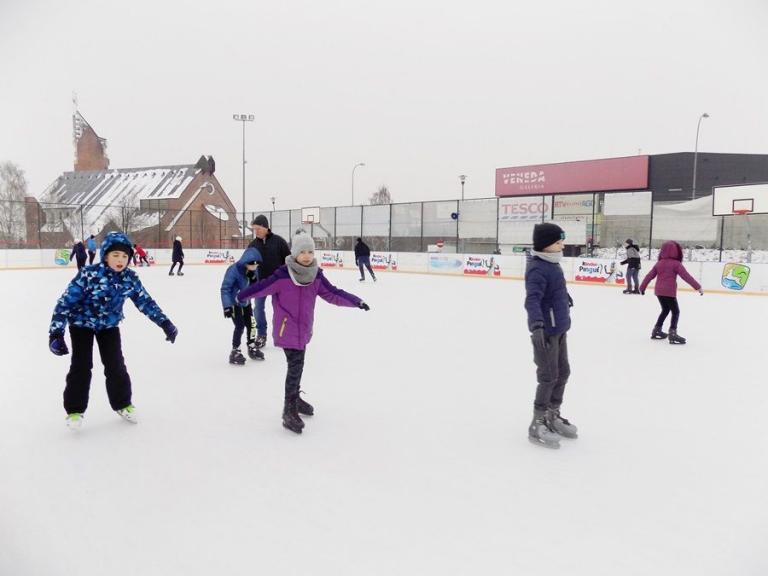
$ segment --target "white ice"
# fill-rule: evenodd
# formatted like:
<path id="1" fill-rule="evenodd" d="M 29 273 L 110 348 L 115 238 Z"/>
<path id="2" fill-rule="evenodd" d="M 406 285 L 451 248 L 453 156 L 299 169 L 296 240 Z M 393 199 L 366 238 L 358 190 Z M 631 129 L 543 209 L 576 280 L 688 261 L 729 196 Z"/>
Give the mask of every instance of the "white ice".
<path id="1" fill-rule="evenodd" d="M 69 360 L 47 352 L 47 327 L 55 302 L 74 270 L 1 271 L 0 572 L 3 576 L 255 575 L 445 575 L 490 574 L 594 576 L 767 574 L 768 510 L 768 382 L 765 376 L 768 299 L 756 297 L 682 293 L 680 332 L 690 343 L 675 347 L 648 338 L 659 308 L 654 296 L 626 296 L 613 287 L 570 286 L 575 303 L 569 340 L 572 372 L 562 413 L 580 428 L 580 438 L 550 452 L 526 441 L 536 381 L 523 309 L 524 285 L 517 281 L 381 273 L 379 283 L 359 284 L 353 272 L 328 272 L 330 280 L 370 302 L 371 312 L 319 303 L 302 385 L 317 411 L 300 437 L 280 426 L 285 362 L 282 351 L 269 345 L 265 362 L 236 367 L 227 364 L 232 324 L 223 318 L 218 294 L 223 267 L 187 266 L 185 277 L 167 277 L 165 268 L 139 269 L 147 289 L 180 329 L 176 345 L 128 302 L 121 330 L 140 423 L 128 425 L 108 408 L 100 360 L 95 353 L 91 400 L 81 432 L 66 429 L 61 398 Z"/>

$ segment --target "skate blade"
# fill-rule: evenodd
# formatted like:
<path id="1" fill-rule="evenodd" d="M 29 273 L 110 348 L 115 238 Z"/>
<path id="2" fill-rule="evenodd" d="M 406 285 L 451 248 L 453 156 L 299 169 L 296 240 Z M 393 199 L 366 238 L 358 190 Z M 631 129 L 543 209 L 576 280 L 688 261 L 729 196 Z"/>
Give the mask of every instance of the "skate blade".
<path id="1" fill-rule="evenodd" d="M 658 340 L 663 340 L 667 339 L 667 336 L 651 336 L 651 339 Z"/>
<path id="2" fill-rule="evenodd" d="M 291 428 L 284 423 L 283 422 L 283 427 L 287 430 L 288 430 L 296 434 L 302 434 L 304 428 L 296 429 Z"/>
<path id="3" fill-rule="evenodd" d="M 559 442 L 555 443 L 548 443 L 542 440 L 538 440 L 534 438 L 529 437 L 529 442 L 535 445 L 550 449 L 559 449 L 560 447 Z"/>

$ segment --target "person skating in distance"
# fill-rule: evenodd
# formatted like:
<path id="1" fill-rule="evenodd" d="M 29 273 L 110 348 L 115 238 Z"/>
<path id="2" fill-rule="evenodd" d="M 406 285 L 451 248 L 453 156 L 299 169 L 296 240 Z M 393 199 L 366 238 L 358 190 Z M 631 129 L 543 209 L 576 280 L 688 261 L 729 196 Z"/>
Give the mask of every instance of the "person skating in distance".
<path id="1" fill-rule="evenodd" d="M 313 238 L 300 230 L 292 239 L 291 254 L 285 258 L 285 265 L 279 268 L 270 276 L 242 290 L 237 297 L 238 302 L 245 303 L 251 298 L 272 295 L 273 317 L 273 339 L 275 346 L 283 348 L 287 362 L 283 416 L 283 426 L 296 433 L 301 433 L 305 425 L 299 414 L 314 415 L 314 407 L 299 397 L 306 347 L 312 338 L 313 330 L 315 301 L 318 296 L 331 304 L 347 307 L 356 307 L 367 311 L 371 308 L 359 298 L 336 287 L 328 281 L 315 259 Z"/>
<path id="2" fill-rule="evenodd" d="M 682 263 L 683 255 L 682 247 L 676 241 L 667 241 L 662 244 L 657 262 L 644 278 L 640 287 L 640 293 L 644 295 L 649 282 L 656 278 L 654 292 L 658 299 L 661 307 L 661 312 L 652 330 L 651 339 L 664 339 L 668 337 L 670 344 L 686 344 L 686 339 L 678 335 L 677 330 L 680 312 L 677 296 L 677 277 L 679 276 L 703 296 L 703 288 L 688 272 Z M 668 334 L 663 332 L 663 325 L 670 311 L 672 315 Z"/>
<path id="3" fill-rule="evenodd" d="M 176 236 L 173 243 L 172 254 L 172 265 L 169 272 L 170 277 L 174 275 L 174 269 L 177 264 L 179 265 L 177 276 L 182 276 L 185 274 L 181 271 L 184 265 L 184 255 L 181 236 Z"/>
<path id="4" fill-rule="evenodd" d="M 526 297 L 525 302 L 534 355 L 538 383 L 534 403 L 534 415 L 528 431 L 529 439 L 532 443 L 549 448 L 560 448 L 560 437 L 577 438 L 577 427 L 561 416 L 560 411 L 566 384 L 570 374 L 567 345 L 567 332 L 571 327 L 570 311 L 573 301 L 567 290 L 564 273 L 560 265 L 564 244 L 565 234 L 559 226 L 551 223 L 544 223 L 535 225 L 533 235 L 533 250 L 525 272 Z"/>
<path id="5" fill-rule="evenodd" d="M 367 269 L 375 283 L 376 281 L 376 277 L 372 269 L 370 262 L 370 249 L 367 244 L 363 242 L 361 238 L 357 238 L 354 249 L 356 265 L 359 267 L 360 275 L 360 282 L 365 281 L 364 267 Z"/>
<path id="6" fill-rule="evenodd" d="M 135 272 L 127 267 L 133 252 L 129 238 L 122 233 L 112 232 L 107 235 L 101 244 L 101 263 L 84 267 L 71 282 L 57 302 L 49 328 L 49 349 L 58 357 L 69 353 L 64 337 L 64 331 L 68 323 L 72 346 L 72 358 L 64 392 L 64 405 L 67 415 L 67 426 L 73 429 L 80 428 L 88 403 L 91 378 L 93 341 L 96 340 L 105 372 L 107 393 L 111 407 L 124 419 L 132 423 L 137 423 L 136 411 L 132 403 L 132 385 L 123 357 L 119 324 L 123 319 L 123 306 L 126 298 L 130 298 L 139 310 L 163 330 L 168 341 L 175 342 L 178 331 L 147 292 Z"/>
<path id="7" fill-rule="evenodd" d="M 632 239 L 625 240 L 626 259 L 619 264 L 623 265 L 627 264 L 626 285 L 626 289 L 622 292 L 625 294 L 639 294 L 639 284 L 638 275 L 641 268 L 641 261 L 639 247 L 635 245 Z"/>

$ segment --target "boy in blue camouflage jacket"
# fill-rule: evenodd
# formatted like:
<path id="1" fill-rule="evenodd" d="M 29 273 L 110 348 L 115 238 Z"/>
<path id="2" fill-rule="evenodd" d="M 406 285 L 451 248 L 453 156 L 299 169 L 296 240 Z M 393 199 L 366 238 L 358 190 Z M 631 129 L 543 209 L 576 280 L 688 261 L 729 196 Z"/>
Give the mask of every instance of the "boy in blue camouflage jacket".
<path id="1" fill-rule="evenodd" d="M 64 407 L 67 413 L 67 425 L 74 430 L 81 427 L 84 413 L 87 409 L 91 377 L 93 342 L 95 337 L 105 372 L 107 393 L 111 407 L 128 422 L 137 423 L 136 412 L 131 402 L 132 396 L 131 384 L 122 353 L 120 332 L 118 325 L 123 318 L 123 305 L 126 298 L 130 298 L 139 310 L 164 330 L 167 340 L 174 343 L 177 333 L 176 328 L 146 291 L 135 272 L 127 268 L 133 254 L 132 243 L 126 235 L 118 232 L 110 232 L 101 243 L 101 263 L 84 267 L 70 283 L 55 307 L 49 330 L 49 348 L 57 356 L 69 354 L 64 337 L 64 329 L 68 323 L 72 344 L 72 359 L 64 393 Z"/>

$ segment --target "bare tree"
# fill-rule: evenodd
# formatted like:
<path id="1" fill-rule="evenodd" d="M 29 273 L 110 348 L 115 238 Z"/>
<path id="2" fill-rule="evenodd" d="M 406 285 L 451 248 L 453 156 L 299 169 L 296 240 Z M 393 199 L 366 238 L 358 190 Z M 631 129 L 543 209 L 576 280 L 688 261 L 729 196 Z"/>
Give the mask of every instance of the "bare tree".
<path id="1" fill-rule="evenodd" d="M 369 201 L 371 205 L 384 205 L 392 203 L 391 195 L 386 185 L 384 185 L 379 188 L 377 192 L 371 195 Z"/>
<path id="2" fill-rule="evenodd" d="M 120 205 L 115 206 L 110 210 L 109 217 L 120 229 L 126 233 L 131 233 L 139 223 L 140 218 L 146 211 L 139 207 L 131 205 L 126 202 Z"/>
<path id="3" fill-rule="evenodd" d="M 12 162 L 7 161 L 0 164 L 0 240 L 4 244 L 13 244 L 23 242 L 26 235 L 25 208 L 24 200 L 27 192 L 27 185 L 23 170 Z"/>

